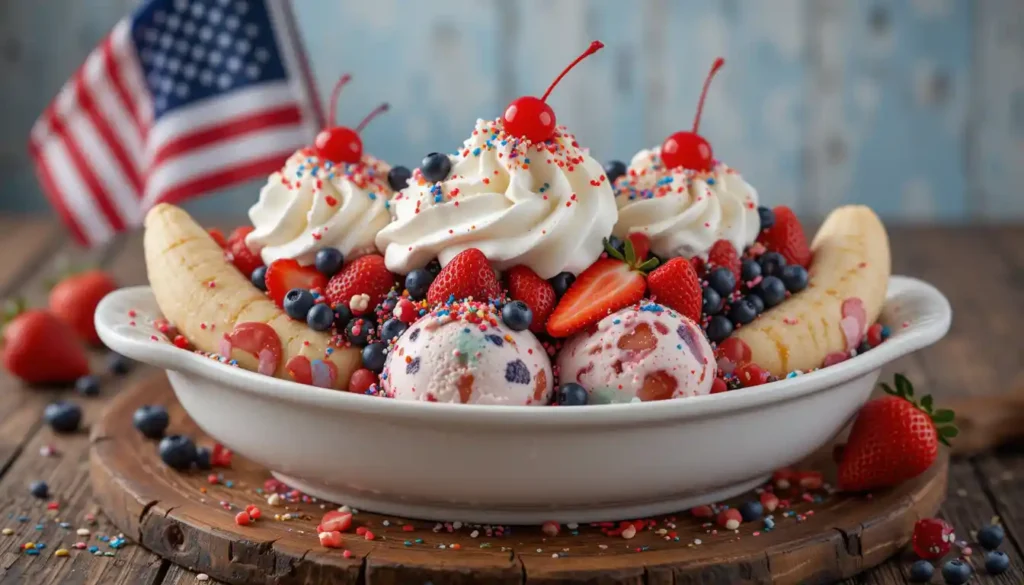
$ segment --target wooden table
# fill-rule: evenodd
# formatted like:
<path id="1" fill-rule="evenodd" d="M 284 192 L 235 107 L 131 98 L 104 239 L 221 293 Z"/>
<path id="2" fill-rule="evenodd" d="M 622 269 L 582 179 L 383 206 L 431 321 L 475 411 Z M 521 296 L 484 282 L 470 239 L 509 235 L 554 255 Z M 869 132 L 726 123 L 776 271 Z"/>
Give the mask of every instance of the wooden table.
<path id="1" fill-rule="evenodd" d="M 152 373 L 141 366 L 123 378 L 104 373 L 102 393 L 96 398 L 75 397 L 72 390 L 27 389 L 0 371 L 0 528 L 14 527 L 16 535 L 0 536 L 0 585 L 69 583 L 84 584 L 168 585 L 197 582 L 196 575 L 169 563 L 138 546 L 129 544 L 106 557 L 75 550 L 65 559 L 52 555 L 58 544 L 68 546 L 77 540 L 73 529 L 87 525 L 95 534 L 111 530 L 92 500 L 89 486 L 87 433 L 56 437 L 40 420 L 46 403 L 70 396 L 83 405 L 85 425 L 96 419 L 117 390 Z M 1018 334 L 1024 327 L 1024 230 L 1022 226 L 956 228 L 891 228 L 895 272 L 927 279 L 947 294 L 956 312 L 950 335 L 936 346 L 898 361 L 889 371 L 906 373 L 922 391 L 934 394 L 940 402 L 1005 392 L 1024 383 L 1022 343 Z M 0 299 L 22 294 L 34 305 L 45 304 L 47 283 L 61 270 L 74 264 L 105 266 L 123 286 L 146 282 L 140 236 L 127 236 L 100 250 L 84 251 L 73 248 L 58 225 L 44 219 L 0 217 Z M 1024 584 L 1024 451 L 1003 451 L 953 460 L 950 470 L 949 496 L 940 513 L 964 536 L 999 515 L 1009 534 L 1003 549 L 1010 555 L 1014 568 L 998 578 L 979 575 L 971 583 Z M 61 508 L 52 514 L 72 525 L 70 531 L 48 521 L 36 532 L 35 523 L 47 512 L 28 492 L 27 484 L 36 478 L 47 481 Z M 908 562 L 897 559 L 845 582 L 851 584 L 904 583 Z M 28 556 L 19 549 L 27 534 L 49 546 L 38 556 Z M 96 352 L 93 371 L 104 372 L 105 355 Z M 43 456 L 40 450 L 49 445 L 57 448 L 57 456 Z M 85 524 L 88 513 L 97 515 L 96 525 Z"/>

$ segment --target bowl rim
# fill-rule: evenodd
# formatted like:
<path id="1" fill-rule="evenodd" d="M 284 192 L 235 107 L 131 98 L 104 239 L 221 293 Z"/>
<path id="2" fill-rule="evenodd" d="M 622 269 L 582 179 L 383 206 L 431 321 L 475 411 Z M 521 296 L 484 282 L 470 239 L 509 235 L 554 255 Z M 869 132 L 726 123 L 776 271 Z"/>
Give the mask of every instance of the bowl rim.
<path id="1" fill-rule="evenodd" d="M 250 393 L 281 402 L 393 419 L 405 423 L 428 424 L 438 422 L 478 426 L 592 426 L 666 422 L 720 415 L 792 400 L 835 386 L 877 370 L 887 363 L 934 343 L 943 337 L 951 326 L 952 310 L 946 297 L 932 285 L 913 277 L 891 276 L 883 314 L 896 297 L 907 297 L 907 305 L 901 308 L 902 314 L 915 316 L 908 324 L 894 329 L 886 342 L 870 351 L 826 368 L 752 388 L 665 401 L 580 406 L 569 408 L 547 408 L 534 406 L 457 404 L 391 400 L 302 384 L 229 366 L 166 342 L 158 342 L 124 334 L 117 329 L 131 320 L 123 306 L 157 305 L 149 285 L 123 288 L 108 294 L 96 309 L 96 326 L 101 339 L 111 349 L 139 361 L 230 386 L 237 391 Z"/>

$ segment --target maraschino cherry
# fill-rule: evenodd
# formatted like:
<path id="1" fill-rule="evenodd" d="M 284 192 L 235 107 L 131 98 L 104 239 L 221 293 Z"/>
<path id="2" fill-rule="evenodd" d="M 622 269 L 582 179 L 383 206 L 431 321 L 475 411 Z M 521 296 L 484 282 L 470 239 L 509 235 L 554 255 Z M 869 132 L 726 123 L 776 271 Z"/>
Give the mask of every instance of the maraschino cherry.
<path id="1" fill-rule="evenodd" d="M 679 167 L 702 171 L 710 171 L 712 167 L 713 155 L 710 143 L 698 134 L 699 124 L 707 92 L 711 81 L 717 72 L 724 64 L 724 59 L 718 58 L 714 62 L 705 81 L 699 101 L 692 132 L 680 131 L 669 136 L 661 146 L 661 158 L 668 169 Z"/>
<path id="2" fill-rule="evenodd" d="M 604 47 L 603 43 L 599 41 L 593 41 L 587 50 L 566 67 L 547 89 L 541 98 L 530 96 L 519 97 L 510 103 L 503 115 L 503 123 L 505 130 L 509 133 L 534 143 L 543 142 L 552 138 L 557 124 L 554 111 L 545 101 L 553 89 L 570 70 L 581 61 Z"/>
<path id="3" fill-rule="evenodd" d="M 388 103 L 383 103 L 366 116 L 354 130 L 347 127 L 335 125 L 335 119 L 338 97 L 343 86 L 351 80 L 351 75 L 345 74 L 338 81 L 331 92 L 331 110 L 328 127 L 317 133 L 314 144 L 317 152 L 320 157 L 335 163 L 357 163 L 361 161 L 363 152 L 363 145 L 359 134 L 371 120 L 381 113 L 388 111 L 389 107 Z"/>

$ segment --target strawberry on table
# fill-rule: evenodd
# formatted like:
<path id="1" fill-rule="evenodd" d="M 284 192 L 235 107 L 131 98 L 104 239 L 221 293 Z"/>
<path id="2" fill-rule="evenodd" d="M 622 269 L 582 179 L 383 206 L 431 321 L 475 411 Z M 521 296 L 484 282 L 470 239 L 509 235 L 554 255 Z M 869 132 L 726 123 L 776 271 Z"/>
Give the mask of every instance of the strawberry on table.
<path id="1" fill-rule="evenodd" d="M 948 424 L 954 421 L 954 413 L 949 410 L 933 410 L 931 396 L 922 397 L 919 405 L 914 401 L 913 386 L 904 376 L 896 374 L 894 390 L 886 384 L 882 384 L 887 396 L 870 401 L 859 412 L 843 452 L 838 471 L 838 487 L 845 491 L 862 491 L 893 486 L 917 476 L 927 470 L 937 457 L 939 442 L 948 445 L 947 439 L 957 436 L 957 428 Z"/>
<path id="2" fill-rule="evenodd" d="M 472 296 L 476 301 L 501 298 L 503 294 L 500 284 L 484 253 L 477 248 L 470 248 L 458 254 L 441 270 L 428 289 L 427 300 L 432 305 L 446 302 L 452 295 L 458 301 Z"/>
<path id="3" fill-rule="evenodd" d="M 69 324 L 83 341 L 92 345 L 100 345 L 101 341 L 95 329 L 94 316 L 96 307 L 105 296 L 117 288 L 116 284 L 106 272 L 99 270 L 91 270 L 70 276 L 61 281 L 50 290 L 49 307 L 52 313 Z"/>
<path id="4" fill-rule="evenodd" d="M 720 239 L 713 244 L 709 251 L 708 260 L 707 264 L 711 267 L 723 267 L 729 269 L 732 273 L 737 284 L 741 283 L 741 262 L 737 251 L 728 240 Z"/>
<path id="5" fill-rule="evenodd" d="M 553 337 L 566 337 L 596 323 L 609 314 L 640 301 L 643 297 L 647 287 L 644 273 L 658 264 L 655 258 L 642 263 L 638 261 L 631 241 L 626 239 L 624 254 L 606 244 L 606 249 L 609 257 L 600 259 L 581 273 L 563 296 L 548 320 L 546 329 Z"/>
<path id="6" fill-rule="evenodd" d="M 554 308 L 556 301 L 556 296 L 553 285 L 540 277 L 528 267 L 520 265 L 507 270 L 505 276 L 510 298 L 524 302 L 534 315 L 529 329 L 535 333 L 544 331 L 546 322 Z"/>
<path id="7" fill-rule="evenodd" d="M 374 254 L 359 257 L 346 265 L 330 279 L 324 293 L 332 307 L 341 304 L 348 306 L 354 296 L 366 294 L 369 298 L 368 307 L 372 309 L 378 305 L 395 285 L 395 276 L 387 270 L 383 256 Z"/>
<path id="8" fill-rule="evenodd" d="M 50 384 L 71 382 L 89 373 L 87 356 L 74 331 L 64 322 L 48 311 L 35 309 L 15 315 L 5 326 L 0 341 L 0 354 L 5 370 L 29 384 Z"/>
<path id="9" fill-rule="evenodd" d="M 301 266 L 295 259 L 281 259 L 275 261 L 268 267 L 266 275 L 267 294 L 278 306 L 283 308 L 285 295 L 292 289 L 300 289 L 307 290 L 318 289 L 323 290 L 328 283 L 326 277 L 313 266 Z"/>
<path id="10" fill-rule="evenodd" d="M 789 264 L 796 264 L 808 269 L 811 259 L 811 254 L 803 228 L 799 220 L 791 209 L 785 206 L 778 206 L 774 208 L 775 222 L 773 226 L 762 231 L 757 239 L 767 250 L 777 252 L 783 255 Z"/>
<path id="11" fill-rule="evenodd" d="M 675 310 L 684 316 L 699 324 L 701 319 L 702 303 L 702 289 L 697 275 L 690 262 L 682 258 L 674 258 L 656 269 L 646 278 L 652 299 Z"/>

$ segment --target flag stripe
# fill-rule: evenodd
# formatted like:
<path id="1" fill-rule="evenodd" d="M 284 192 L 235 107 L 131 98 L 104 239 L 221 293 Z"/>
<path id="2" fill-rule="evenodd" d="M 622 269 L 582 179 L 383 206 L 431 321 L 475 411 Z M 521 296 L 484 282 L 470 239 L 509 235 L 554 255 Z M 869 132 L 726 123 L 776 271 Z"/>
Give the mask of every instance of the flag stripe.
<path id="1" fill-rule="evenodd" d="M 102 53 L 107 76 L 122 105 L 129 114 L 137 130 L 141 136 L 146 136 L 146 125 L 143 121 L 136 105 L 136 101 L 129 93 L 120 74 L 116 56 L 113 49 L 112 35 L 104 39 L 102 43 Z"/>
<path id="2" fill-rule="evenodd" d="M 33 159 L 36 172 L 44 193 L 52 206 L 70 230 L 75 240 L 82 245 L 88 245 L 89 241 L 75 217 L 68 208 L 64 199 L 64 194 L 59 191 L 55 183 L 46 157 L 40 155 L 40 150 L 35 141 L 31 140 L 29 144 L 30 153 Z"/>
<path id="3" fill-rule="evenodd" d="M 86 240 L 91 244 L 104 241 L 112 235 L 109 225 L 95 205 L 97 201 L 82 195 L 88 191 L 79 174 L 68 171 L 74 166 L 66 146 L 68 142 L 51 137 L 40 145 L 41 154 L 50 166 L 50 174 L 55 186 L 55 192 L 61 194 L 62 199 L 69 212 L 75 216 Z"/>
<path id="4" fill-rule="evenodd" d="M 280 126 L 293 126 L 301 123 L 302 119 L 300 110 L 294 104 L 267 111 L 234 118 L 189 134 L 182 135 L 165 144 L 153 158 L 152 165 L 156 167 L 176 156 L 223 141 L 233 139 L 246 134 Z"/>
<path id="5" fill-rule="evenodd" d="M 115 134 L 108 122 L 100 113 L 85 82 L 83 71 L 75 75 L 76 94 L 78 101 L 95 130 L 99 135 L 123 174 L 130 183 L 134 192 L 140 197 L 143 187 L 143 182 L 138 170 L 130 159 L 122 143 Z"/>
<path id="6" fill-rule="evenodd" d="M 85 115 L 76 115 L 65 122 L 66 131 L 76 144 L 83 159 L 87 161 L 107 197 L 122 223 L 127 226 L 140 219 L 138 193 L 127 178 L 121 171 L 108 148 Z"/>
<path id="7" fill-rule="evenodd" d="M 126 155 L 130 164 L 141 180 L 144 152 L 143 139 L 129 113 L 122 105 L 107 75 L 103 56 L 98 52 L 94 52 L 87 60 L 83 67 L 84 84 L 96 110 L 96 115 L 104 119 Z M 59 110 L 60 115 L 65 115 L 64 111 Z"/>
<path id="8" fill-rule="evenodd" d="M 278 170 L 283 162 L 291 153 L 291 148 L 256 160 L 250 160 L 231 166 L 220 168 L 215 172 L 197 177 L 189 181 L 177 184 L 172 188 L 162 193 L 158 198 L 158 202 L 167 203 L 177 203 L 196 195 L 224 188 L 236 183 L 265 176 Z"/>

